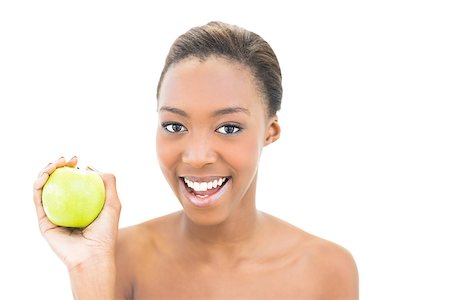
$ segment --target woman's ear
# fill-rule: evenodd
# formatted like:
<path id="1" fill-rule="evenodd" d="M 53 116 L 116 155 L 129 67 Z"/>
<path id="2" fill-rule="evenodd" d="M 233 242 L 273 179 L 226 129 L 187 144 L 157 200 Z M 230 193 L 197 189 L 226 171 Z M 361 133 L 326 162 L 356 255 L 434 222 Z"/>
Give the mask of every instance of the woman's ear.
<path id="1" fill-rule="evenodd" d="M 278 118 L 276 114 L 275 116 L 271 117 L 269 120 L 266 132 L 265 140 L 265 144 L 263 145 L 268 145 L 276 141 L 280 137 L 281 129 L 278 122 Z"/>

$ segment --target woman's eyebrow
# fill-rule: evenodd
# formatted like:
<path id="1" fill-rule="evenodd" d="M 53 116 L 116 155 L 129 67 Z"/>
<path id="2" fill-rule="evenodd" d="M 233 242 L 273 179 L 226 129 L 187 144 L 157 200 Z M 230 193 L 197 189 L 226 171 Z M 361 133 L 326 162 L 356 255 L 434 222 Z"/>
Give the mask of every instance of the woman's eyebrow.
<path id="1" fill-rule="evenodd" d="M 248 115 L 250 115 L 250 111 L 246 108 L 242 107 L 228 107 L 221 109 L 217 110 L 212 113 L 212 116 L 215 117 L 228 114 L 240 113 L 244 113 Z M 178 108 L 167 106 L 163 106 L 159 108 L 159 111 L 165 111 L 180 115 L 181 116 L 185 117 L 189 117 L 189 114 L 183 110 Z"/>
<path id="2" fill-rule="evenodd" d="M 250 111 L 248 109 L 241 107 L 229 107 L 221 109 L 220 109 L 213 112 L 212 116 L 216 117 L 219 116 L 229 114 L 240 113 L 244 113 L 248 115 L 250 115 Z"/>
<path id="3" fill-rule="evenodd" d="M 178 108 L 166 106 L 163 106 L 159 108 L 159 111 L 166 111 L 174 113 L 180 115 L 184 117 L 188 117 L 189 115 L 183 110 Z"/>

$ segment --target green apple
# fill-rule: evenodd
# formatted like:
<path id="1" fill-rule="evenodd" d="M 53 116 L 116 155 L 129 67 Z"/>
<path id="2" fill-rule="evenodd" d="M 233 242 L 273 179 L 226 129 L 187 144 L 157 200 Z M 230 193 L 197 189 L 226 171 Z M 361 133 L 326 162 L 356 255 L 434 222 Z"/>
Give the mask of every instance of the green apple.
<path id="1" fill-rule="evenodd" d="M 42 195 L 42 202 L 44 210 L 49 220 L 54 224 L 59 226 L 81 228 L 86 227 L 95 220 L 103 208 L 105 201 L 105 188 L 102 178 L 95 172 L 66 166 L 66 167 L 57 168 L 49 177 L 43 188 Z"/>

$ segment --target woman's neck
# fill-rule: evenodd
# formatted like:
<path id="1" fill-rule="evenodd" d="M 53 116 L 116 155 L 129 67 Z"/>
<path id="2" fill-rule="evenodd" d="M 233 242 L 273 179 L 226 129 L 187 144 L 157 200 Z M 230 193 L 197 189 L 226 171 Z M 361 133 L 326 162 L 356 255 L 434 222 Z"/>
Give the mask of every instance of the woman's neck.
<path id="1" fill-rule="evenodd" d="M 202 225 L 192 222 L 185 213 L 181 213 L 180 224 L 180 237 L 185 253 L 190 255 L 193 259 L 205 262 L 226 262 L 230 263 L 244 258 L 248 256 L 250 251 L 254 249 L 260 230 L 263 217 L 255 208 L 254 200 L 245 207 L 237 208 L 233 215 L 231 215 L 224 221 L 218 224 L 210 225 Z"/>

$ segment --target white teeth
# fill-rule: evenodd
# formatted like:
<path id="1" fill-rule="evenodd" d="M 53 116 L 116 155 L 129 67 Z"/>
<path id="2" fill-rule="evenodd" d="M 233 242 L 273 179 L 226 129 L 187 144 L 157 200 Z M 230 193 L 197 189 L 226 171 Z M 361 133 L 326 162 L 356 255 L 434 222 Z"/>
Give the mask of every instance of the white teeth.
<path id="1" fill-rule="evenodd" d="M 197 191 L 200 191 L 200 186 L 199 182 L 195 182 L 194 181 L 193 186 L 192 188 Z"/>
<path id="2" fill-rule="evenodd" d="M 184 181 L 188 187 L 194 189 L 192 190 L 200 192 L 202 191 L 206 191 L 213 188 L 217 188 L 217 187 L 222 185 L 226 180 L 226 177 L 224 177 L 217 180 L 215 180 L 207 182 L 195 182 L 191 181 L 186 178 L 184 178 Z"/>

